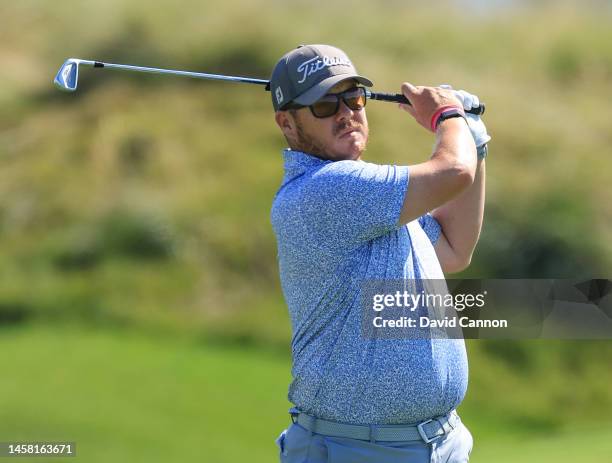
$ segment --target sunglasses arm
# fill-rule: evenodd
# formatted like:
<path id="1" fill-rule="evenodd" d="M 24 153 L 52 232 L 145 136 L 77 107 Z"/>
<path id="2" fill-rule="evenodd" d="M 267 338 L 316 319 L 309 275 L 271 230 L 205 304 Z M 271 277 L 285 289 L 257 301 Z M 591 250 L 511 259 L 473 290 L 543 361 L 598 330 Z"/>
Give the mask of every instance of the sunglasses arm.
<path id="1" fill-rule="evenodd" d="M 404 95 L 400 94 L 376 93 L 366 90 L 366 98 L 382 101 L 393 102 L 401 103 L 411 105 L 409 101 Z M 477 107 L 466 111 L 466 112 L 477 115 L 481 115 L 484 114 L 486 108 L 484 103 L 482 103 Z"/>

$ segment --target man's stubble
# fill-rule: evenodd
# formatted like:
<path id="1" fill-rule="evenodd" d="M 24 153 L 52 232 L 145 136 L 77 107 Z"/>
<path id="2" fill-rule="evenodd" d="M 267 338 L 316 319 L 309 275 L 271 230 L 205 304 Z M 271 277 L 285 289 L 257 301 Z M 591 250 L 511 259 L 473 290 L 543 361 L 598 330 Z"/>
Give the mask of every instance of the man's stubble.
<path id="1" fill-rule="evenodd" d="M 325 147 L 312 137 L 307 136 L 305 133 L 296 111 L 290 110 L 296 124 L 297 141 L 295 140 L 296 145 L 293 149 L 306 153 L 315 155 L 318 157 L 325 159 L 329 159 L 326 154 Z M 350 127 L 363 129 L 362 125 L 348 121 L 335 125 L 332 132 L 333 136 L 336 136 L 343 131 Z M 368 131 L 366 131 L 366 142 L 361 150 L 358 159 L 366 151 Z"/>

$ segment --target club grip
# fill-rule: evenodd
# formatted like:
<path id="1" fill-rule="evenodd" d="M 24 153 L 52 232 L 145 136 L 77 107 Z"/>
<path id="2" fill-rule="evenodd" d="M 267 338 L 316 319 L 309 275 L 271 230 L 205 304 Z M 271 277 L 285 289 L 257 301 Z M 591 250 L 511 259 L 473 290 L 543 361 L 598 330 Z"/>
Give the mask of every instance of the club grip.
<path id="1" fill-rule="evenodd" d="M 369 92 L 367 96 L 372 99 L 382 101 L 394 102 L 406 104 L 411 105 L 409 101 L 405 96 L 401 94 L 397 94 L 377 93 Z M 485 111 L 485 104 L 481 103 L 478 107 L 467 110 L 465 112 L 481 116 Z"/>

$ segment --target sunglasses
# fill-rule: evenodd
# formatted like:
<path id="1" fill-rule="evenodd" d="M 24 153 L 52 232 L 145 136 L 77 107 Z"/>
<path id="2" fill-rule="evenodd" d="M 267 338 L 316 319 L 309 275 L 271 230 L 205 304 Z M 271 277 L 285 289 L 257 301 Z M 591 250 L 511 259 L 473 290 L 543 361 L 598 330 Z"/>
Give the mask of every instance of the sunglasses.
<path id="1" fill-rule="evenodd" d="M 308 106 L 314 117 L 321 118 L 326 118 L 334 115 L 338 112 L 341 99 L 347 107 L 354 111 L 360 110 L 364 108 L 367 100 L 365 87 L 355 87 L 340 93 L 334 94 L 326 94 L 314 103 Z M 307 107 L 291 102 L 283 109 L 298 109 Z"/>

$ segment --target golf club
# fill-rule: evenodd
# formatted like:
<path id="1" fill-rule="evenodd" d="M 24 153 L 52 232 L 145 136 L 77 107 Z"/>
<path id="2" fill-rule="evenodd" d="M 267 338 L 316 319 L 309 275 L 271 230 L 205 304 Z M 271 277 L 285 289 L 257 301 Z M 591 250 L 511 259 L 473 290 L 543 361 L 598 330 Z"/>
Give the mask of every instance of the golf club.
<path id="1" fill-rule="evenodd" d="M 262 79 L 243 77 L 174 70 L 129 65 L 109 63 L 72 58 L 68 58 L 64 63 L 59 70 L 53 82 L 60 90 L 72 92 L 77 89 L 79 72 L 79 65 L 96 68 L 107 68 L 139 72 L 158 74 L 168 74 L 203 79 L 247 83 L 263 85 L 269 91 L 269 81 Z M 367 90 L 366 97 L 375 100 L 411 104 L 402 94 L 375 93 Z M 482 103 L 476 108 L 471 109 L 466 112 L 478 115 L 484 114 L 486 106 Z"/>

